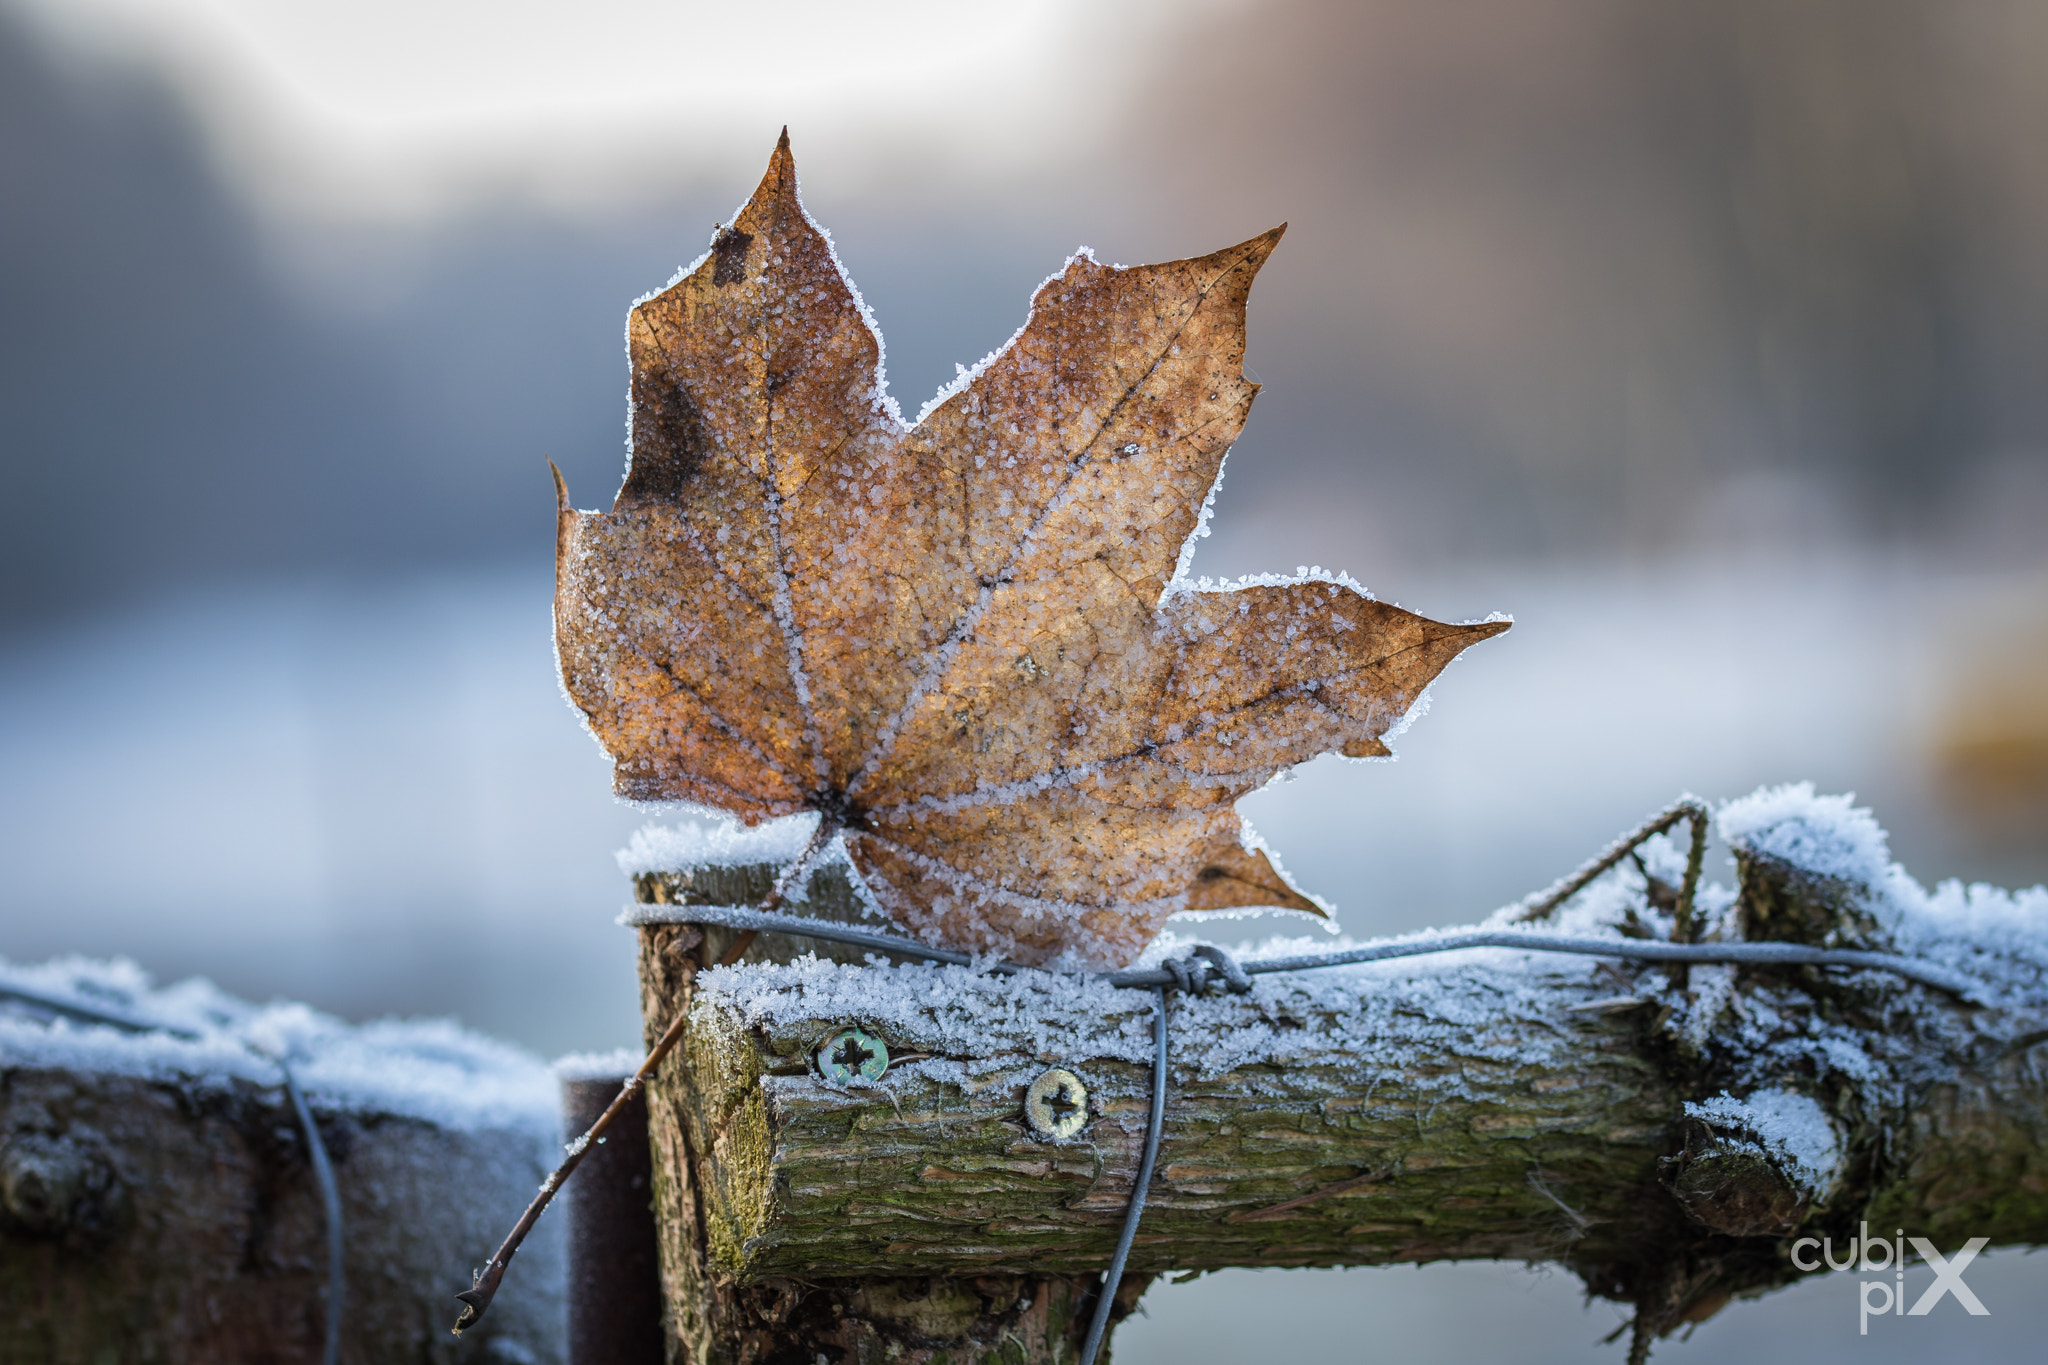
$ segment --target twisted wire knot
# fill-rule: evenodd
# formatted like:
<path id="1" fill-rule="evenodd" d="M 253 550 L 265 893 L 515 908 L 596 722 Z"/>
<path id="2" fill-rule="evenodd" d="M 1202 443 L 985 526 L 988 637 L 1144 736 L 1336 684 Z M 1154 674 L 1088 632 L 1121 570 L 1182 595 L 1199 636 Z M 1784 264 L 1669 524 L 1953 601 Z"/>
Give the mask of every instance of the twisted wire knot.
<path id="1" fill-rule="evenodd" d="M 1161 965 L 1173 979 L 1174 987 L 1186 995 L 1213 994 L 1218 986 L 1233 994 L 1243 994 L 1251 991 L 1252 981 L 1240 964 L 1223 948 L 1210 944 L 1196 945 L 1184 958 L 1167 960 Z"/>

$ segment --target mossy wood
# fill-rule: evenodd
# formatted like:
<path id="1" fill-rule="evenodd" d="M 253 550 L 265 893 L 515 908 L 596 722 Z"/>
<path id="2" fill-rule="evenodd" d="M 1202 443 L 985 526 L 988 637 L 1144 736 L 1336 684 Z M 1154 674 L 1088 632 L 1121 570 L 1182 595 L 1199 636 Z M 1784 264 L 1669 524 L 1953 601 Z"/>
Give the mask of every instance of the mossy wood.
<path id="1" fill-rule="evenodd" d="M 1678 1030 L 1671 1016 L 1709 993 L 1664 969 L 1539 958 L 1520 974 L 1544 989 L 1504 993 L 1498 972 L 1383 974 L 1348 1012 L 1298 978 L 1280 978 L 1266 1001 L 1174 998 L 1172 1074 L 1161 1155 L 1122 1297 L 1132 1300 L 1152 1273 L 1228 1267 L 1369 1265 L 1477 1257 L 1563 1263 L 1596 1293 L 1636 1304 L 1644 1333 L 1661 1333 L 1799 1276 L 1786 1255 L 1792 1235 L 1850 1236 L 1859 1221 L 1912 1228 L 1946 1249 L 1979 1235 L 1998 1245 L 2048 1241 L 2048 1079 L 2040 1055 L 2042 1003 L 1983 1009 L 1880 974 L 1744 968 L 1708 1030 Z M 681 1010 L 695 1010 L 688 1036 L 652 1088 L 650 1110 L 673 1359 L 765 1359 L 778 1346 L 894 1339 L 918 1360 L 1061 1359 L 1069 1319 L 1108 1259 L 1129 1197 L 1147 1113 L 1146 1068 L 1113 1042 L 1150 1020 L 1149 991 L 1084 1030 L 1046 1037 L 993 1020 L 968 1049 L 953 1030 L 779 1011 L 758 1024 L 695 979 L 732 941 L 727 930 L 678 923 L 642 928 L 640 974 L 650 1036 Z M 1818 1103 L 1839 1140 L 1841 1161 L 1820 1185 L 1731 1125 L 1687 1117 L 1686 1104 L 1758 1085 L 1757 1017 L 1777 1036 L 1853 1027 L 1882 1073 L 1857 1084 L 1793 1069 L 1766 1079 Z M 1770 858 L 1747 856 L 1735 915 L 1749 937 L 1885 947 L 1850 887 Z M 1036 1137 L 1022 1112 L 1029 1082 L 1054 1064 L 1074 1069 L 1090 1087 L 1088 1123 L 1070 1143 Z M 846 1025 L 880 1033 L 894 1058 L 887 1087 L 834 1086 L 817 1073 L 817 1044 Z M 733 904 L 767 883 L 773 868 L 639 878 L 642 902 Z M 1206 1033 L 1259 1024 L 1293 1040 L 1250 1063 L 1196 1075 Z M 851 915 L 844 884 L 823 873 L 811 884 L 812 913 Z M 741 962 L 783 961 L 822 944 L 763 939 Z M 1327 1039 L 1362 1035 L 1366 1043 L 1334 1055 Z M 1669 889 L 1646 880 L 1643 910 Z"/>

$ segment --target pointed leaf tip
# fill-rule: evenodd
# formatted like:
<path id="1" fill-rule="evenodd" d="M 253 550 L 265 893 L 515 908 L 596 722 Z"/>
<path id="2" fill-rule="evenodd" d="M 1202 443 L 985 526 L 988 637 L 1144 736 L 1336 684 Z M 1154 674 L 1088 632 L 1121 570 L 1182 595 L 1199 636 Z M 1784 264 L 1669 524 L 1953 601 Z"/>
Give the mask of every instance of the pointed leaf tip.
<path id="1" fill-rule="evenodd" d="M 1514 624 L 1511 620 L 1499 619 L 1482 621 L 1448 622 L 1423 619 L 1425 633 L 1432 642 L 1457 641 L 1459 651 L 1505 632 Z"/>
<path id="2" fill-rule="evenodd" d="M 571 510 L 569 497 L 564 476 L 552 458 L 544 457 L 551 473 L 557 497 L 559 512 L 567 512 Z"/>
<path id="3" fill-rule="evenodd" d="M 794 160 L 787 128 L 785 126 L 772 153 L 765 174 L 748 207 L 770 198 L 789 198 L 795 195 L 795 178 Z"/>
<path id="4" fill-rule="evenodd" d="M 1242 242 L 1234 250 L 1243 253 L 1248 259 L 1254 271 L 1260 269 L 1276 248 L 1286 230 L 1285 223 Z"/>

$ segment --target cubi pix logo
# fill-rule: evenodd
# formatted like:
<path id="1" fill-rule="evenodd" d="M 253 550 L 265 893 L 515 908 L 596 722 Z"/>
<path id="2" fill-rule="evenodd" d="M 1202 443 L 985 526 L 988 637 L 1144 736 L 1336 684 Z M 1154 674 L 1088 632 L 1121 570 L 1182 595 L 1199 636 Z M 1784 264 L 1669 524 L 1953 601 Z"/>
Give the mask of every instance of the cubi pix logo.
<path id="1" fill-rule="evenodd" d="M 1898 1229 L 1893 1239 L 1871 1238 L 1867 1221 L 1849 1241 L 1846 1258 L 1837 1263 L 1830 1238 L 1803 1237 L 1792 1243 L 1789 1254 L 1794 1266 L 1803 1271 L 1818 1271 L 1824 1263 L 1831 1272 L 1863 1274 L 1890 1270 L 1892 1277 L 1860 1280 L 1860 1331 L 1867 1336 L 1872 1317 L 1924 1316 L 1946 1297 L 1953 1297 L 1972 1316 L 1989 1316 L 1989 1311 L 1965 1282 L 1963 1273 L 1989 1240 L 1983 1237 L 1970 1238 L 1953 1256 L 1945 1259 L 1931 1241 L 1917 1236 L 1908 1238 Z M 1908 1242 L 1914 1252 L 1934 1273 L 1935 1279 L 1908 1307 L 1905 1282 Z"/>

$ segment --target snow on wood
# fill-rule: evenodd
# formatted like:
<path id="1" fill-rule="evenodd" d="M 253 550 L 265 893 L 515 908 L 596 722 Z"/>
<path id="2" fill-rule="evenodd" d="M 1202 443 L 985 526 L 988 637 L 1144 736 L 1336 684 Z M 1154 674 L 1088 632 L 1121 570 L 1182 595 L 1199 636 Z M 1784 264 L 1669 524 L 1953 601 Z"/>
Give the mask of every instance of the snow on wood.
<path id="1" fill-rule="evenodd" d="M 342 1200 L 347 1294 L 342 1320 L 344 1360 L 453 1361 L 456 1347 L 444 1321 L 473 1264 L 553 1165 L 559 1139 L 555 1076 L 537 1059 L 442 1021 L 347 1024 L 297 1004 L 249 1005 L 196 980 L 157 990 L 133 964 L 69 960 L 30 968 L 0 962 L 0 984 L 18 995 L 0 1006 L 0 1359 L 317 1359 L 325 1327 L 326 1229 L 303 1138 L 272 1058 L 288 1058 L 332 1158 Z M 559 1228 L 543 1226 L 513 1276 L 517 1291 L 466 1353 L 495 1365 L 538 1365 L 563 1359 L 564 1269 Z M 18 997 L 68 1002 L 171 1031 L 134 1032 L 64 1018 Z"/>
<path id="2" fill-rule="evenodd" d="M 1869 813 L 1801 786 L 1761 793 L 1720 812 L 1740 884 L 1701 888 L 1695 922 L 1703 938 L 1792 940 L 1910 952 L 1965 972 L 1983 984 L 1980 1005 L 1881 972 L 1779 967 L 1655 967 L 1491 949 L 1258 979 L 1250 995 L 1171 999 L 1172 1067 L 1162 1155 L 1131 1264 L 1136 1271 L 1507 1257 L 1566 1263 L 1596 1292 L 1638 1303 L 1655 1330 L 1797 1276 L 1778 1244 L 1787 1233 L 1848 1233 L 1861 1218 L 1922 1230 L 1940 1245 L 1986 1235 L 1996 1244 L 2048 1240 L 2048 1080 L 2035 1053 L 2048 1012 L 2048 893 L 1946 885 L 1927 892 L 1891 862 Z M 650 1094 L 671 1302 L 689 1282 L 730 1298 L 821 1277 L 1088 1273 L 1107 1263 L 1146 1124 L 1152 996 L 1084 977 L 791 956 L 711 968 L 716 931 L 672 924 L 642 929 L 643 996 L 650 1029 L 689 1009 L 691 1033 Z M 1662 836 L 1568 903 L 1551 927 L 1577 934 L 1669 938 L 1682 852 Z M 1083 1082 L 1088 1119 L 1070 1141 L 1035 1133 L 1023 1112 L 1026 1087 L 1053 1066 Z M 885 1044 L 892 1061 L 872 1085 L 828 1080 L 816 1050 L 849 1027 Z M 639 878 L 644 900 L 690 901 L 688 871 Z M 1186 942 L 1164 941 L 1148 957 L 1185 952 Z"/>

